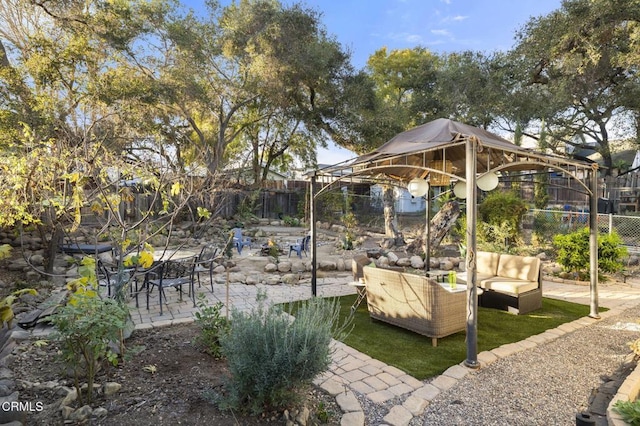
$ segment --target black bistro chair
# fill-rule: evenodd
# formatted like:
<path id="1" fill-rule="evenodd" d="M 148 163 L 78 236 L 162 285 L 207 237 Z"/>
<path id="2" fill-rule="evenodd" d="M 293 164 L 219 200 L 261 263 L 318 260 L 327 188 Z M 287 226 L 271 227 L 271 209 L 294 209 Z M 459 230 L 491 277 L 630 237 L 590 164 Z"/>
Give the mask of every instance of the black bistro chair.
<path id="1" fill-rule="evenodd" d="M 201 286 L 200 273 L 208 273 L 210 280 L 211 286 L 211 290 L 213 293 L 213 270 L 217 265 L 215 261 L 218 255 L 219 249 L 216 245 L 211 244 L 203 247 L 200 253 L 197 258 L 194 271 L 198 282 L 199 287 Z"/>
<path id="2" fill-rule="evenodd" d="M 196 307 L 195 296 L 194 279 L 197 256 L 192 256 L 184 258 L 166 260 L 160 262 L 148 270 L 145 275 L 145 281 L 147 308 L 149 310 L 149 299 L 154 287 L 158 288 L 160 307 L 160 315 L 163 315 L 163 298 L 166 304 L 167 298 L 164 289 L 168 287 L 176 288 L 180 293 L 180 300 L 182 301 L 183 286 L 188 286 L 189 295 L 193 302 L 193 306 Z"/>

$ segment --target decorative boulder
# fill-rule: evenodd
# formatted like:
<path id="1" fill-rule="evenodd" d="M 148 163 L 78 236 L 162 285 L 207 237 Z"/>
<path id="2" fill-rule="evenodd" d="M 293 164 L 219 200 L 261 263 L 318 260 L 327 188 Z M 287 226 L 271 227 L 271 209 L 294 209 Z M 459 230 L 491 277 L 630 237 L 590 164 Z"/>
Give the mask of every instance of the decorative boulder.
<path id="1" fill-rule="evenodd" d="M 293 285 L 297 285 L 299 282 L 299 278 L 298 274 L 286 274 L 282 276 L 282 282 L 286 284 Z"/>
<path id="2" fill-rule="evenodd" d="M 260 281 L 257 276 L 253 275 L 251 276 L 247 276 L 246 279 L 246 284 L 249 285 L 255 285 L 260 283 Z"/>
<path id="3" fill-rule="evenodd" d="M 231 272 L 229 276 L 229 282 L 234 283 L 244 283 L 246 279 L 245 275 L 241 273 L 237 272 Z"/>
<path id="4" fill-rule="evenodd" d="M 280 262 L 277 266 L 277 268 L 279 272 L 290 272 L 291 270 L 291 266 L 292 266 L 291 262 L 287 261 L 282 261 L 284 262 Z"/>
<path id="5" fill-rule="evenodd" d="M 267 263 L 264 268 L 264 271 L 268 273 L 276 272 L 278 269 L 278 265 L 274 263 Z"/>
<path id="6" fill-rule="evenodd" d="M 454 263 L 449 260 L 447 260 L 445 259 L 440 262 L 440 266 L 439 266 L 441 270 L 445 270 L 448 271 L 452 270 L 454 266 L 453 264 Z"/>
<path id="7" fill-rule="evenodd" d="M 387 267 L 390 265 L 390 261 L 388 257 L 384 256 L 382 256 L 378 259 L 377 260 L 377 266 L 383 267 Z"/>
<path id="8" fill-rule="evenodd" d="M 415 255 L 410 258 L 410 263 L 412 268 L 417 269 L 423 269 L 424 267 L 424 262 L 420 256 L 415 256 Z"/>
<path id="9" fill-rule="evenodd" d="M 307 270 L 305 264 L 302 262 L 292 262 L 291 271 L 291 272 L 298 273 L 304 272 Z"/>
<path id="10" fill-rule="evenodd" d="M 279 275 L 270 275 L 265 278 L 266 285 L 279 285 L 281 281 Z"/>
<path id="11" fill-rule="evenodd" d="M 408 258 L 401 258 L 397 260 L 396 264 L 397 266 L 406 267 L 411 266 L 411 260 Z"/>
<path id="12" fill-rule="evenodd" d="M 324 260 L 319 262 L 318 269 L 327 271 L 327 270 L 331 271 L 337 269 L 336 262 Z"/>

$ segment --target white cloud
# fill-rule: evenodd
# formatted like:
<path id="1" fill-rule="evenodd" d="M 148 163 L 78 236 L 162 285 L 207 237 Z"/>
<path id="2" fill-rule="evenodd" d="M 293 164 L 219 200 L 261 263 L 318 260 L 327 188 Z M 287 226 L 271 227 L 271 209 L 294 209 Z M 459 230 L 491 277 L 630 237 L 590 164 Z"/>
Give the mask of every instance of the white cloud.
<path id="1" fill-rule="evenodd" d="M 450 37 L 451 35 L 451 34 L 448 30 L 442 29 L 435 29 L 430 31 L 431 33 L 431 34 L 439 36 L 445 36 Z"/>
<path id="2" fill-rule="evenodd" d="M 388 33 L 386 38 L 396 41 L 411 43 L 414 44 L 423 42 L 423 37 L 421 35 L 404 32 L 399 33 Z"/>
<path id="3" fill-rule="evenodd" d="M 453 21 L 463 21 L 469 18 L 467 17 L 469 16 L 458 15 L 452 18 Z"/>
<path id="4" fill-rule="evenodd" d="M 422 36 L 415 34 L 410 34 L 405 37 L 405 40 L 410 43 L 421 43 L 423 40 Z"/>

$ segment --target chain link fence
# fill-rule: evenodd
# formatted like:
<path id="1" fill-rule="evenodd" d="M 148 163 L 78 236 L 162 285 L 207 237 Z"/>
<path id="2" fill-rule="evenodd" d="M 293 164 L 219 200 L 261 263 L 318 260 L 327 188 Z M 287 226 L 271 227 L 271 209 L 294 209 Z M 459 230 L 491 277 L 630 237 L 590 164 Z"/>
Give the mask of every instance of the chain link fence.
<path id="1" fill-rule="evenodd" d="M 546 210 L 532 209 L 523 217 L 523 225 L 525 229 L 531 230 L 533 235 L 544 241 L 551 241 L 555 235 L 569 233 L 585 227 L 589 227 L 589 212 L 582 211 L 562 210 Z M 598 214 L 597 220 L 598 230 L 601 233 L 617 232 L 630 253 L 640 253 L 640 216 L 609 214 Z"/>

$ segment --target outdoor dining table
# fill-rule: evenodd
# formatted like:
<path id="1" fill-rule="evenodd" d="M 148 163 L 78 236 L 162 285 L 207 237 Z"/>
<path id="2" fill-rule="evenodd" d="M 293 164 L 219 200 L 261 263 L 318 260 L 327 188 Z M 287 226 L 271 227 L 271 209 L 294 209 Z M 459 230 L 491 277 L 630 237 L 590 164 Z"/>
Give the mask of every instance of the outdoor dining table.
<path id="1" fill-rule="evenodd" d="M 65 244 L 61 244 L 59 249 L 63 252 L 67 254 L 84 254 L 89 255 L 98 253 L 98 254 L 112 251 L 114 247 L 110 244 L 90 244 L 70 243 Z"/>

